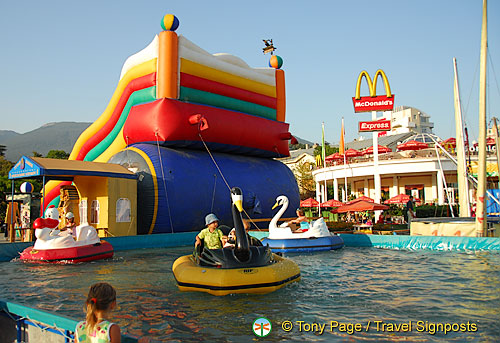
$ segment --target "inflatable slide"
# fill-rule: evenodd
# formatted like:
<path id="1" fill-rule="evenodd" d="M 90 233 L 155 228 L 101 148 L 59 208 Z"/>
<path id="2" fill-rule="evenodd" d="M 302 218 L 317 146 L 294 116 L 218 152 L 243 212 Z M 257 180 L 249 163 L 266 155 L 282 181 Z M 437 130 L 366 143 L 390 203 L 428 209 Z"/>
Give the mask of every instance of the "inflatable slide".
<path id="1" fill-rule="evenodd" d="M 142 234 L 180 232 L 201 229 L 205 213 L 216 212 L 222 222 L 231 222 L 228 202 L 230 187 L 237 186 L 246 191 L 247 209 L 254 218 L 272 218 L 271 208 L 277 195 L 286 194 L 290 200 L 294 210 L 299 204 L 298 188 L 292 172 L 285 166 L 272 158 L 289 156 L 288 145 L 291 135 L 285 119 L 285 81 L 281 63 L 269 63 L 275 67 L 251 68 L 240 58 L 225 53 L 211 54 L 175 32 L 179 25 L 178 19 L 170 14 L 163 17 L 161 24 L 163 29 L 146 48 L 131 56 L 124 63 L 118 84 L 106 108 L 99 118 L 80 135 L 68 159 L 122 164 L 140 175 L 138 182 L 138 232 Z M 71 182 L 51 182 L 46 185 L 46 207 L 59 204 L 59 187 Z"/>

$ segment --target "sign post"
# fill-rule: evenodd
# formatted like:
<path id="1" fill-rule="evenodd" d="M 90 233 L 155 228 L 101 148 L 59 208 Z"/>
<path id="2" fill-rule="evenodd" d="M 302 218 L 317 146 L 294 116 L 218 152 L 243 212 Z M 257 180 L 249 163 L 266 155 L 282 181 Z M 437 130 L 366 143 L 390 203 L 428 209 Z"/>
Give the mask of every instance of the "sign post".
<path id="1" fill-rule="evenodd" d="M 380 69 L 376 71 L 373 81 L 367 72 L 363 70 L 358 77 L 355 97 L 352 98 L 355 113 L 366 112 L 372 112 L 372 122 L 361 122 L 359 126 L 361 131 L 368 132 L 372 132 L 374 163 L 374 182 L 375 194 L 373 198 L 376 203 L 381 203 L 381 181 L 379 169 L 378 150 L 378 131 L 390 131 L 390 122 L 385 121 L 377 122 L 377 111 L 393 110 L 394 104 L 394 96 L 391 92 L 389 83 L 387 77 L 383 71 Z M 376 90 L 378 75 L 383 79 L 386 92 L 386 96 L 376 96 Z M 366 78 L 370 94 L 370 96 L 361 97 L 360 92 L 362 78 Z M 377 222 L 380 215 L 380 211 L 375 211 L 376 220 Z"/>

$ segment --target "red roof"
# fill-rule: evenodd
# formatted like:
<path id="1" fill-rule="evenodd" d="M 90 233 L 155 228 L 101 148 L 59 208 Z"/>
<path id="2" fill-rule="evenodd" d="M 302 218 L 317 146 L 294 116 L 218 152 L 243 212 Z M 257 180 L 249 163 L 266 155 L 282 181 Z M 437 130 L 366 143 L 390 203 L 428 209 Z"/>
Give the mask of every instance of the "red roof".
<path id="1" fill-rule="evenodd" d="M 364 201 L 372 203 L 374 203 L 374 199 L 370 198 L 366 196 L 362 196 L 358 198 L 347 202 L 346 204 L 352 204 L 360 201 Z"/>
<path id="2" fill-rule="evenodd" d="M 406 204 L 409 200 L 409 195 L 405 194 L 399 194 L 385 201 L 384 200 L 384 204 Z M 419 202 L 422 200 L 418 199 L 414 199 L 415 202 Z"/>
<path id="3" fill-rule="evenodd" d="M 367 211 L 385 210 L 389 208 L 389 207 L 381 204 L 373 203 L 365 201 L 359 201 L 354 203 L 347 205 L 342 206 L 334 210 L 331 211 L 334 213 L 339 213 L 354 212 Z"/>
<path id="4" fill-rule="evenodd" d="M 331 199 L 327 201 L 320 204 L 320 207 L 339 207 L 343 205 L 343 203 L 339 201 L 334 199 Z"/>
<path id="5" fill-rule="evenodd" d="M 425 149 L 429 147 L 428 144 L 421 142 L 413 140 L 410 140 L 410 141 L 398 145 L 397 148 L 399 150 L 416 150 Z"/>
<path id="6" fill-rule="evenodd" d="M 385 146 L 379 145 L 378 146 L 378 153 L 385 153 L 392 152 L 392 149 L 391 149 Z M 362 153 L 366 155 L 367 154 L 373 154 L 374 147 L 372 146 L 362 151 Z"/>
<path id="7" fill-rule="evenodd" d="M 359 151 L 351 148 L 346 151 L 345 152 L 345 156 L 348 157 L 353 157 L 360 156 L 363 154 Z"/>
<path id="8" fill-rule="evenodd" d="M 308 199 L 300 201 L 300 207 L 317 207 L 319 206 L 319 202 L 316 200 L 312 198 L 308 198 Z"/>

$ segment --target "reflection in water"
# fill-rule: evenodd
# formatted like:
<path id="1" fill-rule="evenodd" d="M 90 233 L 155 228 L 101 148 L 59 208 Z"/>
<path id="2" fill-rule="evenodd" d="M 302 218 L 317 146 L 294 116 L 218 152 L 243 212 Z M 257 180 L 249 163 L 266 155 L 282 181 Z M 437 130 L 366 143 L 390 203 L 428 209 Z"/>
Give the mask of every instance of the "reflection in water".
<path id="1" fill-rule="evenodd" d="M 274 329 L 265 341 L 352 341 L 357 342 L 402 341 L 425 342 L 500 341 L 500 334 L 497 328 L 497 321 L 500 316 L 500 253 L 475 253 L 383 250 L 370 248 L 348 248 L 337 251 L 289 256 L 301 267 L 302 280 L 273 293 L 265 295 L 233 295 L 218 297 L 203 293 L 178 291 L 171 269 L 174 259 L 191 251 L 190 247 L 116 252 L 114 260 L 72 265 L 31 265 L 20 262 L 0 263 L 0 298 L 69 316 L 79 320 L 84 318 L 83 305 L 90 284 L 105 281 L 114 285 L 118 295 L 118 307 L 113 313 L 113 318 L 127 334 L 141 338 L 141 342 L 181 341 L 186 342 L 252 342 L 256 339 L 251 330 L 252 322 L 260 316 L 271 320 Z M 297 325 L 291 332 L 282 331 L 281 326 L 285 321 L 328 324 L 332 321 L 351 324 L 379 321 L 391 324 L 413 322 L 411 331 L 407 332 L 370 329 L 352 333 L 346 331 L 325 329 L 323 333 L 298 331 Z M 432 323 L 475 323 L 478 327 L 477 332 L 430 333 L 417 331 L 417 321 Z"/>

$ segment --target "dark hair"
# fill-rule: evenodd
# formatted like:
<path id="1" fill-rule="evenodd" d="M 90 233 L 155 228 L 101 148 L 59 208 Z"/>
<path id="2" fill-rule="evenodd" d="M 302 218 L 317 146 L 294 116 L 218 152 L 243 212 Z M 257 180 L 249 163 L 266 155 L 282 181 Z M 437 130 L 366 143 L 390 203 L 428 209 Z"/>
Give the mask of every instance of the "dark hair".
<path id="1" fill-rule="evenodd" d="M 116 299 L 116 292 L 114 288 L 108 283 L 96 283 L 90 287 L 88 295 L 85 304 L 84 311 L 88 314 L 86 315 L 87 329 L 87 333 L 93 332 L 96 325 L 98 319 L 95 313 L 97 311 L 106 311 L 110 310 L 111 305 Z"/>
<path id="2" fill-rule="evenodd" d="M 302 216 L 306 215 L 304 214 L 306 213 L 302 210 L 301 209 L 297 209 L 297 212 Z"/>

